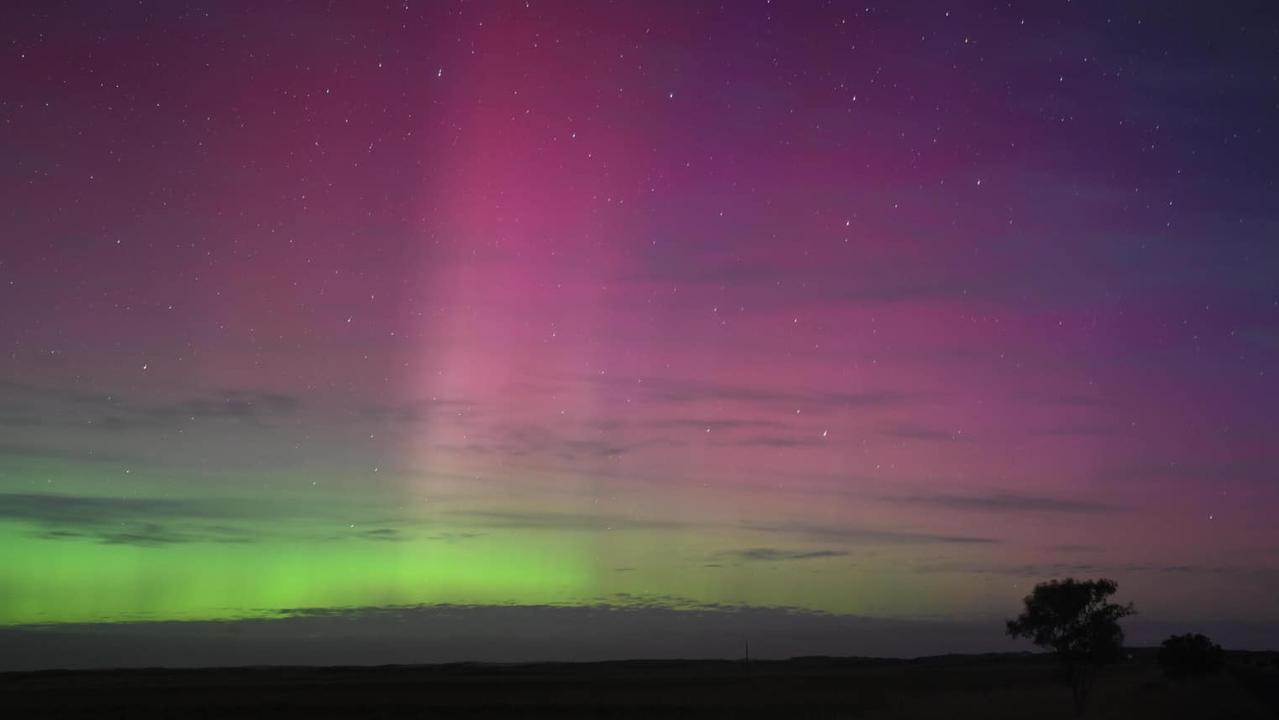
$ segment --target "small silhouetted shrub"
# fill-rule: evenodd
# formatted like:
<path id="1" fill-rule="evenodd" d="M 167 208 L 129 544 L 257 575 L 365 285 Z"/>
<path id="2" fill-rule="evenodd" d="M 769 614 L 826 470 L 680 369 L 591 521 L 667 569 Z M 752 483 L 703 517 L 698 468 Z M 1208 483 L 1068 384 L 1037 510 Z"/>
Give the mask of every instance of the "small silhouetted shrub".
<path id="1" fill-rule="evenodd" d="M 1224 663 L 1224 655 L 1221 647 L 1202 634 L 1173 635 L 1163 642 L 1158 653 L 1158 662 L 1167 677 L 1177 679 L 1211 674 L 1220 670 Z"/>

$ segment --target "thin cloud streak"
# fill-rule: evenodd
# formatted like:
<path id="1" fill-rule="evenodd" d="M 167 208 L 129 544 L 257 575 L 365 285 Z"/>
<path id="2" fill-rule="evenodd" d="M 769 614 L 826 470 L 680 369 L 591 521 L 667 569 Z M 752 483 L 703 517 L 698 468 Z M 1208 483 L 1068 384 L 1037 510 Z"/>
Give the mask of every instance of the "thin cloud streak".
<path id="1" fill-rule="evenodd" d="M 886 497 L 880 498 L 887 502 L 907 505 L 926 506 L 955 510 L 1003 513 L 1039 512 L 1058 513 L 1103 513 L 1115 511 L 1114 506 L 1092 501 L 1021 495 L 1012 493 L 992 493 L 994 494 L 965 496 L 957 495 Z"/>
<path id="2" fill-rule="evenodd" d="M 766 562 L 793 561 L 843 557 L 848 555 L 848 551 L 838 550 L 791 550 L 763 547 L 741 549 L 721 552 L 717 557 L 727 557 L 745 561 Z"/>
<path id="3" fill-rule="evenodd" d="M 935 544 L 958 545 L 984 545 L 1001 543 L 998 539 L 976 536 L 941 534 L 871 529 L 825 525 L 813 525 L 802 523 L 789 523 L 776 525 L 762 524 L 748 524 L 743 527 L 758 532 L 784 534 L 839 541 L 855 545 L 919 545 Z"/>

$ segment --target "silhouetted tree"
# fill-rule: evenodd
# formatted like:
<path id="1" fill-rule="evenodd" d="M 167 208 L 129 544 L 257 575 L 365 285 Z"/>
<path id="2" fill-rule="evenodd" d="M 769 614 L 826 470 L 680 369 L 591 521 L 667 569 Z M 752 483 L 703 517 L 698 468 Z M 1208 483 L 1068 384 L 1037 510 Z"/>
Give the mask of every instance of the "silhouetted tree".
<path id="1" fill-rule="evenodd" d="M 1135 613 L 1133 605 L 1118 605 L 1107 600 L 1117 591 L 1117 583 L 1108 579 L 1085 581 L 1069 578 L 1039 583 L 1024 600 L 1025 610 L 1016 618 L 1007 622 L 1007 635 L 1031 639 L 1036 645 L 1053 650 L 1063 663 L 1070 683 L 1076 713 L 1083 713 L 1096 670 L 1101 666 L 1121 659 L 1124 635 L 1118 620 Z"/>
<path id="2" fill-rule="evenodd" d="M 1219 671 L 1224 665 L 1224 654 L 1221 647 L 1202 634 L 1173 635 L 1163 642 L 1158 653 L 1158 661 L 1166 676 L 1175 679 L 1206 675 Z"/>

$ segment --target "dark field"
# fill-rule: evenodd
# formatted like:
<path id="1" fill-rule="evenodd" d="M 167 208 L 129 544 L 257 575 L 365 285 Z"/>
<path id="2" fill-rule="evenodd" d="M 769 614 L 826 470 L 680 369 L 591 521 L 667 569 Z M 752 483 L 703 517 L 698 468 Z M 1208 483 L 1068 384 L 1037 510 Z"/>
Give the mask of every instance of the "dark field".
<path id="1" fill-rule="evenodd" d="M 870 659 L 812 658 L 749 663 L 722 661 L 637 661 L 579 664 L 471 665 L 310 668 L 258 668 L 179 670 L 57 671 L 0 674 L 0 700 L 4 717 L 147 718 L 167 717 L 310 718 L 493 718 L 500 717 L 609 718 L 692 717 L 755 718 L 1073 718 L 1069 691 L 1051 657 L 1024 655 L 940 656 L 906 661 Z M 1150 650 L 1135 650 L 1131 661 L 1107 669 L 1098 681 L 1086 718 L 1277 718 L 1279 670 L 1276 653 L 1230 653 L 1228 672 L 1197 681 L 1171 682 L 1162 678 Z"/>

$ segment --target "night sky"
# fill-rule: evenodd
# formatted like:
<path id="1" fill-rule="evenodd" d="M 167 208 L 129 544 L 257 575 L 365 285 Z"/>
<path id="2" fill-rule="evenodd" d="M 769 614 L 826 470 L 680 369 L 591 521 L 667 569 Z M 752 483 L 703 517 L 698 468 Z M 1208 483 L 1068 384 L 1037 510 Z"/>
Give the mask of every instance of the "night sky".
<path id="1" fill-rule="evenodd" d="M 5 2 L 0 22 L 0 626 L 79 628 L 267 627 L 287 647 L 292 626 L 325 618 L 366 634 L 397 633 L 386 613 L 412 613 L 440 634 L 439 613 L 529 613 L 513 626 L 534 630 L 536 615 L 654 616 L 696 631 L 741 615 L 844 622 L 992 623 L 988 643 L 1005 648 L 999 625 L 1037 580 L 1111 576 L 1147 622 L 1279 628 L 1279 17 L 1269 3 L 1062 2 L 409 2 L 385 3 Z M 440 659 L 665 654 L 662 645 L 588 651 L 553 637 L 517 651 L 453 641 Z M 738 645 L 690 644 L 680 652 L 731 655 Z"/>

